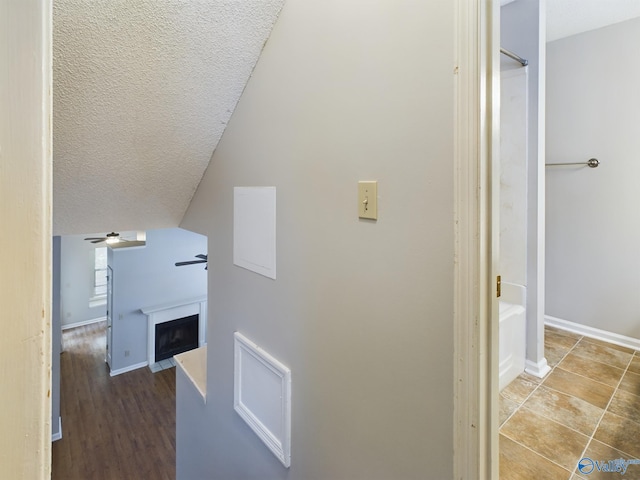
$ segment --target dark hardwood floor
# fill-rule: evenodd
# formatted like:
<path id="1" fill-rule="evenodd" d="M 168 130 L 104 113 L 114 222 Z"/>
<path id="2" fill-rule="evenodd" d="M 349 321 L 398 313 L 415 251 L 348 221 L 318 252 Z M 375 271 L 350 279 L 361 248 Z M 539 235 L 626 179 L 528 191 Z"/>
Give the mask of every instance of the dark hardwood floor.
<path id="1" fill-rule="evenodd" d="M 126 480 L 130 479 L 175 480 L 175 367 L 153 374 L 147 367 L 112 377 L 104 360 L 106 335 L 105 322 L 63 331 L 63 352 L 61 356 L 61 396 L 62 438 L 52 444 L 52 479 L 57 480 Z"/>

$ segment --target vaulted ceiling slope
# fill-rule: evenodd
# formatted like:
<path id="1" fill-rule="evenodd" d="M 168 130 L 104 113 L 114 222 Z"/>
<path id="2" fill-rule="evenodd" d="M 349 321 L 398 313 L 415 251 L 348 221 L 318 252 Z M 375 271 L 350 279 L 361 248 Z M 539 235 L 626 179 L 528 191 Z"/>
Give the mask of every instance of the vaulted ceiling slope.
<path id="1" fill-rule="evenodd" d="M 284 0 L 111 0 L 107 2 L 83 0 L 54 0 L 53 21 L 53 172 L 54 235 L 117 230 L 140 230 L 178 226 L 184 214 L 276 20 Z"/>

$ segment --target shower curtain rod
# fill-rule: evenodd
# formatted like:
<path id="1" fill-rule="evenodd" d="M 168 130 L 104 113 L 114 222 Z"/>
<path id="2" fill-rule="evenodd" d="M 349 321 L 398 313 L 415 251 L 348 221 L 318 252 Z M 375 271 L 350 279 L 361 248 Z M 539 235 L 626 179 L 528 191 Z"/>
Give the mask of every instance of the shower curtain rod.
<path id="1" fill-rule="evenodd" d="M 523 58 L 512 52 L 506 49 L 501 47 L 500 52 L 505 55 L 517 61 L 523 66 L 527 66 L 528 64 L 528 60 Z"/>
<path id="2" fill-rule="evenodd" d="M 586 165 L 592 168 L 596 168 L 599 166 L 600 162 L 597 158 L 592 158 L 585 162 L 575 162 L 553 163 L 548 163 L 544 165 L 547 166 L 563 166 L 582 165 Z"/>

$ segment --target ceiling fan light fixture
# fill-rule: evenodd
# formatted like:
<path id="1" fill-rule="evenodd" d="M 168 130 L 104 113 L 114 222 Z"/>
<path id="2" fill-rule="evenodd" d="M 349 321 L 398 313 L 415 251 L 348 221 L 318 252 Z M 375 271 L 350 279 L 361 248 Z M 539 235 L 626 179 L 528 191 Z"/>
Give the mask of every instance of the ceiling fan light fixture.
<path id="1" fill-rule="evenodd" d="M 106 243 L 110 245 L 113 244 L 119 243 L 120 239 L 119 238 L 119 233 L 112 232 L 106 235 L 107 239 L 106 238 Z"/>

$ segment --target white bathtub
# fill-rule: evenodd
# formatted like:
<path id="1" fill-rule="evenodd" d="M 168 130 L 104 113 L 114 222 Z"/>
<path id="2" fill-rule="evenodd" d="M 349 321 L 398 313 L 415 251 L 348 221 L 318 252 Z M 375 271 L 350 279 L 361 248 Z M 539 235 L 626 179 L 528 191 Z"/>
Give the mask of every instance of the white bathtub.
<path id="1" fill-rule="evenodd" d="M 502 293 L 499 304 L 499 389 L 501 390 L 525 370 L 526 341 L 526 287 L 506 282 L 502 282 Z"/>

